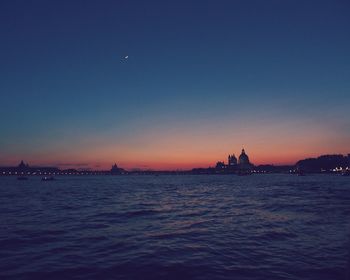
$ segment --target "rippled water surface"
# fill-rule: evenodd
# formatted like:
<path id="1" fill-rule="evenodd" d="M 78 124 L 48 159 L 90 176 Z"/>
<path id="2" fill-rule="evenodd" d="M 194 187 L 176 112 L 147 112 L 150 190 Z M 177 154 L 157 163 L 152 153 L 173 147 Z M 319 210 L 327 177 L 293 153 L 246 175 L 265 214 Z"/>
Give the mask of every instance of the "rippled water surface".
<path id="1" fill-rule="evenodd" d="M 58 177 L 56 181 L 42 182 L 40 178 L 32 177 L 27 181 L 17 181 L 15 177 L 0 177 L 0 279 L 7 279 L 255 279 L 348 279 L 350 238 L 350 178 L 330 175 L 316 175 L 300 177 L 289 175 L 213 176 L 111 176 L 89 177 Z"/>

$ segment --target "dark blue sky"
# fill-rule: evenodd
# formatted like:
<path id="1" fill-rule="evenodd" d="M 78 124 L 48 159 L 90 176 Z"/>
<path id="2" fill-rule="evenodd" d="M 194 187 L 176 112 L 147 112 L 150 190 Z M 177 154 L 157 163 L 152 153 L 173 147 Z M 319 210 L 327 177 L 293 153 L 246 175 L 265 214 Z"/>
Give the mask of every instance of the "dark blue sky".
<path id="1" fill-rule="evenodd" d="M 349 151 L 350 123 L 347 111 L 350 104 L 350 5 L 348 1 L 241 1 L 1 1 L 0 6 L 0 94 L 1 98 L 0 109 L 0 163 L 11 163 L 23 157 L 38 163 L 60 163 L 64 161 L 85 161 L 107 164 L 112 158 L 128 165 L 144 164 L 152 167 L 161 162 L 181 166 L 181 152 L 186 156 L 191 149 L 190 157 L 183 156 L 186 163 L 206 163 L 232 148 L 239 150 L 242 145 L 250 145 L 258 160 L 266 160 L 267 155 L 260 152 L 262 148 L 275 153 L 274 161 L 278 163 L 277 154 L 281 155 L 281 161 L 292 161 L 298 157 L 320 153 Z M 290 144 L 296 155 L 283 153 Z M 193 141 L 201 142 L 200 149 L 193 151 Z M 129 55 L 129 60 L 121 61 L 124 55 Z M 222 138 L 221 148 L 214 149 Z"/>

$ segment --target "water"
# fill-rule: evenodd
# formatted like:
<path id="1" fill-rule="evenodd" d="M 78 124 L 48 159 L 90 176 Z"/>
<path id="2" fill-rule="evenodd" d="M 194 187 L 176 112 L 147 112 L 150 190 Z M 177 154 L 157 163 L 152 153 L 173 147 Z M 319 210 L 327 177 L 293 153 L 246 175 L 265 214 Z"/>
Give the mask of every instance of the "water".
<path id="1" fill-rule="evenodd" d="M 317 175 L 301 177 L 288 175 L 216 176 L 115 176 L 87 177 L 61 177 L 51 182 L 42 182 L 34 176 L 27 181 L 17 181 L 15 177 L 0 177 L 0 279 L 253 279 L 348 279 L 350 236 L 350 178 L 330 175 Z"/>

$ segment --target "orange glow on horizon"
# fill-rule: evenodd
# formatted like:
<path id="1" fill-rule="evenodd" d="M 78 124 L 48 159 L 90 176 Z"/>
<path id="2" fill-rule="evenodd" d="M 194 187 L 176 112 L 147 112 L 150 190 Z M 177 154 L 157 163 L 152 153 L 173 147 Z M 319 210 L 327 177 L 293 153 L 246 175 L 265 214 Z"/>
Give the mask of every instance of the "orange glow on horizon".
<path id="1" fill-rule="evenodd" d="M 223 161 L 227 164 L 227 157 L 229 153 L 221 155 L 213 156 L 207 158 L 203 157 L 198 159 L 183 155 L 183 157 L 176 158 L 169 157 L 169 161 L 159 160 L 132 160 L 123 159 L 117 160 L 113 157 L 106 158 L 102 161 L 95 161 L 92 157 L 86 158 L 79 162 L 69 162 L 65 160 L 49 160 L 44 158 L 40 159 L 32 160 L 23 159 L 24 161 L 29 163 L 32 166 L 56 166 L 62 169 L 67 169 L 71 168 L 80 169 L 105 170 L 109 170 L 115 162 L 118 166 L 127 170 L 189 170 L 195 168 L 203 168 L 214 167 L 218 161 Z M 276 165 L 294 165 L 299 160 L 306 158 L 319 156 L 322 155 L 318 153 L 302 154 L 286 154 L 281 156 L 277 155 L 255 154 L 246 149 L 246 150 L 251 162 L 255 165 L 269 164 Z M 16 166 L 22 159 L 23 158 L 17 157 L 7 160 L 7 165 Z M 235 153 L 235 154 L 238 159 L 239 153 Z M 322 154 L 332 154 L 330 152 Z M 347 154 L 338 152 L 341 154 Z"/>
<path id="2" fill-rule="evenodd" d="M 0 165 L 16 165 L 23 159 L 31 165 L 38 165 L 57 166 L 61 168 L 88 168 L 98 170 L 108 170 L 115 162 L 119 167 L 129 170 L 135 168 L 146 170 L 186 170 L 198 167 L 214 167 L 217 161 L 227 162 L 227 155 L 234 153 L 237 159 L 243 146 L 252 163 L 256 165 L 264 164 L 285 165 L 293 165 L 299 160 L 310 157 L 315 157 L 325 154 L 348 154 L 350 139 L 346 136 L 340 137 L 336 125 L 302 122 L 277 122 L 273 123 L 255 120 L 235 121 L 229 119 L 226 123 L 182 124 L 163 126 L 155 126 L 151 129 L 135 131 L 132 136 L 122 136 L 104 135 L 70 139 L 69 143 L 58 141 L 47 147 L 43 147 L 38 151 L 21 152 L 6 155 L 0 155 Z"/>

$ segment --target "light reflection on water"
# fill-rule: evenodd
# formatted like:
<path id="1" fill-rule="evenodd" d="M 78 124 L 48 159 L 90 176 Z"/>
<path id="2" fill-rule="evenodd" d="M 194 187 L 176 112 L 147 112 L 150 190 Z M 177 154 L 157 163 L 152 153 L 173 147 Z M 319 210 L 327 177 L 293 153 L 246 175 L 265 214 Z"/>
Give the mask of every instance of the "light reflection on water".
<path id="1" fill-rule="evenodd" d="M 43 182 L 34 177 L 27 181 L 18 181 L 13 177 L 0 177 L 0 277 L 7 279 L 48 278 L 52 279 L 73 278 L 152 279 L 345 279 L 348 265 L 350 221 L 350 181 L 348 177 L 317 175 L 301 177 L 284 175 L 221 176 L 154 176 L 58 177 L 57 181 Z"/>

